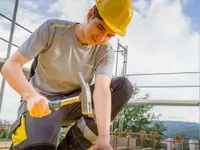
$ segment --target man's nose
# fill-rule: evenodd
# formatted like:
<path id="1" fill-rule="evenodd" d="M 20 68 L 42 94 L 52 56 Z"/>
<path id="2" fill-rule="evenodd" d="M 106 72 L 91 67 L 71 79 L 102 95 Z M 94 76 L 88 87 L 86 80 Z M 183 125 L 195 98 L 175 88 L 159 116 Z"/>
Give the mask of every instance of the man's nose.
<path id="1" fill-rule="evenodd" d="M 99 42 L 103 41 L 105 37 L 104 34 L 98 34 L 100 35 L 96 35 L 98 36 L 96 37 L 98 42 Z"/>

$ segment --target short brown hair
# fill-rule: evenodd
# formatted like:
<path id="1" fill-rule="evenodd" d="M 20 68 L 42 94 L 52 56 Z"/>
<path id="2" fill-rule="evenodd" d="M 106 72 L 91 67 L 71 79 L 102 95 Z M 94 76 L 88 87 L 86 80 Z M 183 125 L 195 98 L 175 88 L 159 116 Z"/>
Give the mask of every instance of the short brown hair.
<path id="1" fill-rule="evenodd" d="M 96 5 L 93 6 L 94 12 L 93 18 L 97 18 L 101 20 L 103 20 L 99 13 L 99 12 Z"/>

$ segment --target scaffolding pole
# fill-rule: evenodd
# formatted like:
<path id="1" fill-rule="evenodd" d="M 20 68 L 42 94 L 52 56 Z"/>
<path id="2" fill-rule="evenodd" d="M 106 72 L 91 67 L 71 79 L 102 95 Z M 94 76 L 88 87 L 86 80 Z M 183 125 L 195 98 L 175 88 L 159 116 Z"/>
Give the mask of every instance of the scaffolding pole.
<path id="1" fill-rule="evenodd" d="M 161 106 L 190 106 L 199 107 L 200 103 L 199 100 L 186 100 L 170 99 L 130 99 L 130 100 L 127 105 L 129 106 L 136 105 L 146 105 Z"/>
<path id="2" fill-rule="evenodd" d="M 8 47 L 7 52 L 6 61 L 10 56 L 11 50 L 13 38 L 15 26 L 16 20 L 17 12 L 19 1 L 20 0 L 15 0 L 15 3 L 13 15 L 12 19 L 11 30 L 10 34 Z M 0 113 L 1 111 L 3 98 L 5 87 L 5 80 L 6 79 L 2 78 L 1 88 L 0 95 Z"/>
<path id="3" fill-rule="evenodd" d="M 199 74 L 199 138 L 200 136 L 200 72 Z M 200 32 L 199 34 L 199 73 L 200 71 Z"/>
<path id="4" fill-rule="evenodd" d="M 115 72 L 115 76 L 117 76 L 118 64 L 118 59 L 119 47 L 119 40 L 118 38 L 117 49 L 116 54 L 117 52 L 116 57 L 116 65 Z"/>
<path id="5" fill-rule="evenodd" d="M 120 44 L 119 40 L 118 39 L 118 44 L 117 48 L 118 46 L 117 52 L 121 52 L 121 53 L 123 57 L 123 67 L 121 71 L 121 75 L 124 76 L 126 76 L 127 64 L 127 57 L 128 47 L 125 47 Z M 123 108 L 120 115 L 121 115 L 119 122 L 119 132 L 122 137 L 123 127 L 125 115 L 125 111 Z M 121 48 L 122 50 L 119 49 Z"/>

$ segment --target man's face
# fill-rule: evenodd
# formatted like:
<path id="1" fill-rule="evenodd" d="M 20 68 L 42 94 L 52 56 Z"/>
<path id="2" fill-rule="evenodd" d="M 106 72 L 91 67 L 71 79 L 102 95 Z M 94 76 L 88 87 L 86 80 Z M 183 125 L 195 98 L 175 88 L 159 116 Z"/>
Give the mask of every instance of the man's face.
<path id="1" fill-rule="evenodd" d="M 89 19 L 87 24 L 86 25 L 84 30 L 85 36 L 86 41 L 88 45 L 93 45 L 105 43 L 109 41 L 114 35 L 115 37 L 115 33 L 105 24 L 105 22 L 97 18 L 92 18 L 90 19 Z"/>

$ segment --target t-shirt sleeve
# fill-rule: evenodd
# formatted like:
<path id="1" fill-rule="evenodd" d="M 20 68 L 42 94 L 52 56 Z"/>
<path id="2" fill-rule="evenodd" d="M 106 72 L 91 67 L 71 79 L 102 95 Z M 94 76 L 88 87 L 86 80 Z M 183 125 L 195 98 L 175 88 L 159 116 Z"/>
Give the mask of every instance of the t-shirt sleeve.
<path id="1" fill-rule="evenodd" d="M 52 38 L 53 33 L 53 29 L 50 26 L 50 20 L 46 20 L 41 26 L 35 30 L 27 40 L 20 46 L 18 50 L 26 59 L 30 60 L 34 58 L 36 56 L 41 52 L 47 49 L 51 38 Z"/>
<path id="2" fill-rule="evenodd" d="M 111 78 L 112 78 L 112 75 L 114 63 L 114 57 L 115 59 L 114 50 L 112 49 L 110 49 L 107 55 L 104 57 L 103 58 L 97 66 L 95 71 L 95 75 L 96 75 L 100 74 L 105 75 Z"/>

